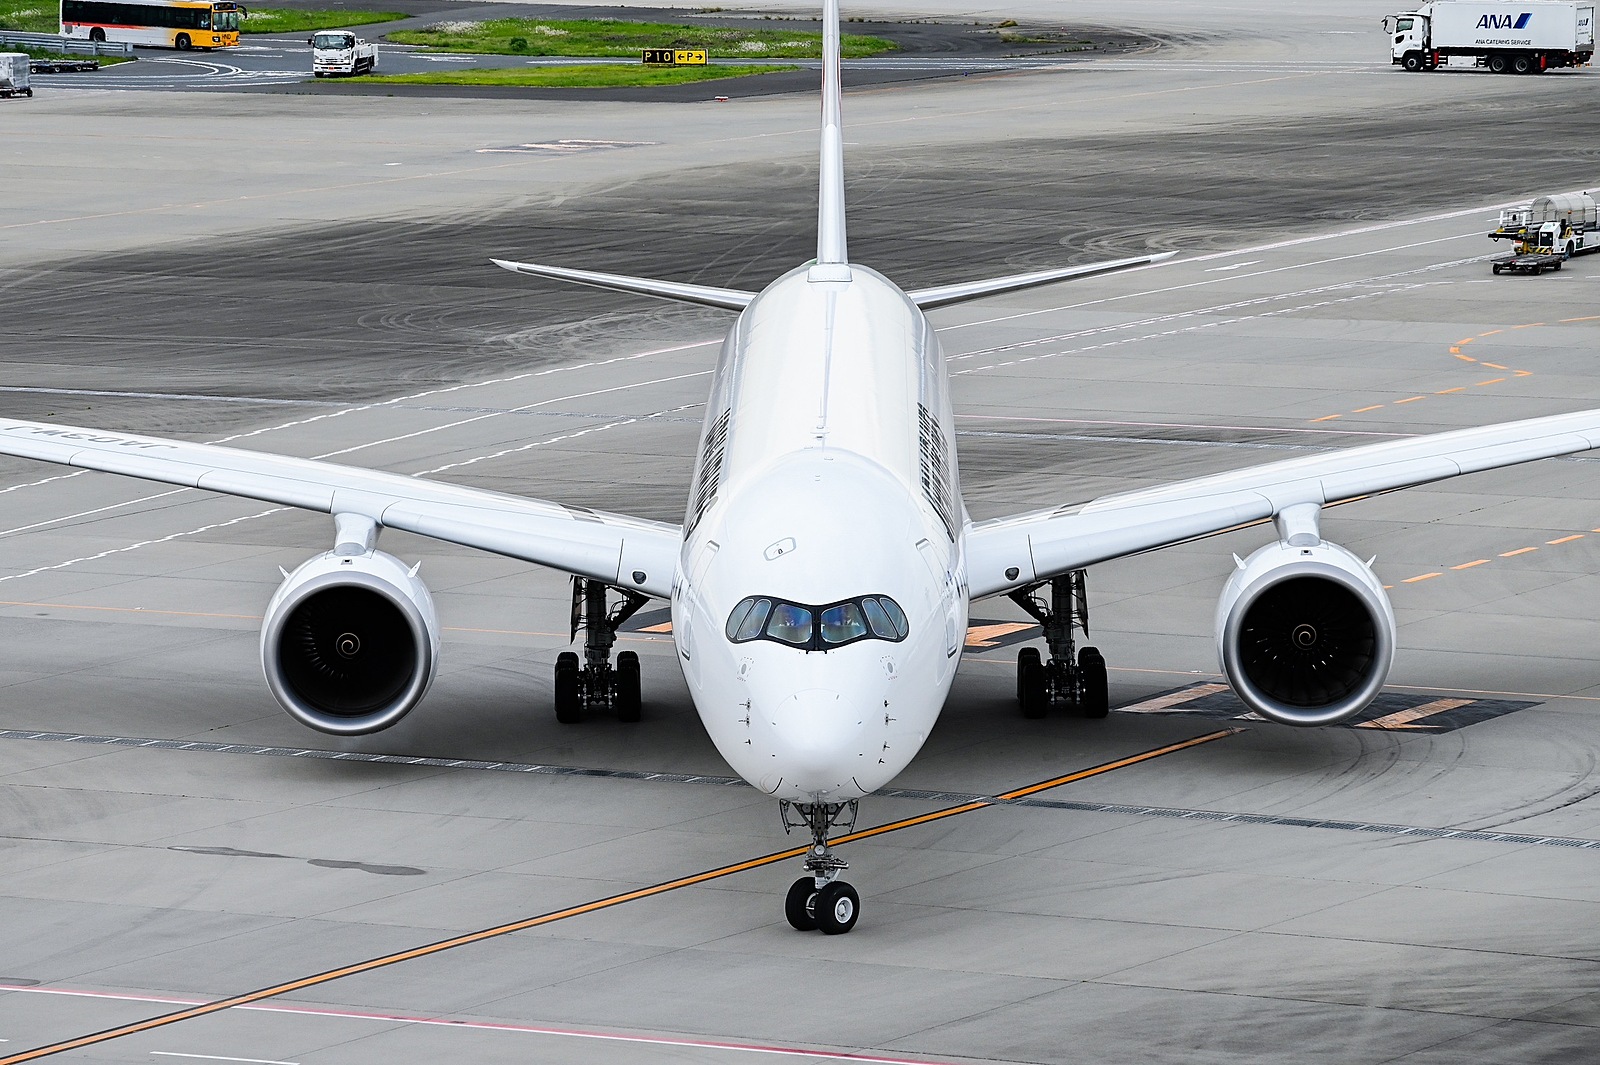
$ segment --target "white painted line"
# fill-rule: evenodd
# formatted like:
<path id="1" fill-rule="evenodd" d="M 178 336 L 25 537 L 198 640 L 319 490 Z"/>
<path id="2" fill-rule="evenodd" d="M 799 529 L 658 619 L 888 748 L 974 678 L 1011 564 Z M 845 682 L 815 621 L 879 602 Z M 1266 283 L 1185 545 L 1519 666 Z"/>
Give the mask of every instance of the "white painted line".
<path id="1" fill-rule="evenodd" d="M 1263 260 L 1251 260 L 1227 266 L 1209 268 L 1204 272 L 1226 272 L 1240 269 L 1247 266 L 1257 265 Z"/>
<path id="2" fill-rule="evenodd" d="M 220 1054 L 181 1054 L 177 1051 L 150 1051 L 151 1057 L 196 1057 L 204 1062 L 247 1062 L 251 1065 L 299 1065 L 299 1062 L 276 1062 L 268 1057 L 224 1057 Z"/>

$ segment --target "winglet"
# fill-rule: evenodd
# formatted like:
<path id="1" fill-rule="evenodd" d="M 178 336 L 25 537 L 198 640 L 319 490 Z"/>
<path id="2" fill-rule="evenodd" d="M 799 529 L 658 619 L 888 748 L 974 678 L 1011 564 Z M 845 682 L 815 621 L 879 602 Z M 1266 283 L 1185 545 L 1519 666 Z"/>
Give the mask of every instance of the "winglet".
<path id="1" fill-rule="evenodd" d="M 742 310 L 756 295 L 751 292 L 575 269 L 491 259 L 492 263 L 508 271 L 544 277 L 606 289 L 646 295 L 671 300 L 732 310 Z"/>
<path id="2" fill-rule="evenodd" d="M 835 265 L 848 263 L 845 218 L 840 59 L 840 23 L 839 0 L 824 0 L 820 170 L 817 247 L 818 265 Z M 822 271 L 836 275 L 840 271 Z"/>

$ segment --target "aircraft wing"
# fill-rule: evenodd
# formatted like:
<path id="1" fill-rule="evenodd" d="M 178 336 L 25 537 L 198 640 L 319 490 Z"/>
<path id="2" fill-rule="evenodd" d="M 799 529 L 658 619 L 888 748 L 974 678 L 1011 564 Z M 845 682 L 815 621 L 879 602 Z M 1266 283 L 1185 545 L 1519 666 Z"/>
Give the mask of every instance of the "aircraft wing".
<path id="1" fill-rule="evenodd" d="M 1083 505 L 1057 508 L 969 524 L 966 545 L 970 597 L 974 599 L 1007 591 L 1089 565 L 1169 545 L 1267 519 L 1296 504 L 1330 505 L 1451 477 L 1600 448 L 1600 409 L 1465 429 L 1281 461 L 1100 498 Z"/>
<path id="2" fill-rule="evenodd" d="M 0 453 L 194 488 L 324 513 L 363 515 L 377 524 L 515 558 L 664 598 L 669 596 L 682 536 L 677 526 L 402 475 L 261 452 L 58 425 L 0 419 Z"/>

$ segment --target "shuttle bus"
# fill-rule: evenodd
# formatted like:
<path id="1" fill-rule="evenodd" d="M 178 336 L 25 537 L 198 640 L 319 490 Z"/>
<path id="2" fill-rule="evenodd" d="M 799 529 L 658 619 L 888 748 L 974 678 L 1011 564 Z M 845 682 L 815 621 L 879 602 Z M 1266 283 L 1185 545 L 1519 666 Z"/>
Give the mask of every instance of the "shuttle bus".
<path id="1" fill-rule="evenodd" d="M 238 43 L 241 12 L 240 5 L 232 0 L 60 0 L 61 35 L 75 39 L 174 48 L 181 50 L 235 47 Z"/>

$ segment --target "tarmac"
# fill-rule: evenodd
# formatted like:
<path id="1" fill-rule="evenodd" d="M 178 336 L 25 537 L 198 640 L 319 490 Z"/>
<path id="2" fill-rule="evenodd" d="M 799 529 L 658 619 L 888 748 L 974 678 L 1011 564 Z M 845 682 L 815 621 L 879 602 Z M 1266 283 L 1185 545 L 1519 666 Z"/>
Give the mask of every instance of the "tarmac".
<path id="1" fill-rule="evenodd" d="M 659 615 L 647 612 L 622 641 L 643 659 L 645 720 L 555 723 L 550 667 L 569 636 L 566 576 L 388 531 L 381 546 L 421 566 L 445 624 L 443 669 L 424 704 L 388 732 L 346 741 L 304 730 L 276 707 L 259 675 L 259 615 L 285 569 L 331 544 L 328 518 L 12 459 L 0 464 L 0 1064 L 107 1029 L 123 1034 L 60 1051 L 58 1061 L 230 1060 L 278 1063 L 787 1061 L 1515 1064 L 1590 1061 L 1600 1049 L 1600 663 L 1593 652 L 1600 565 L 1600 465 L 1581 456 L 1457 479 L 1338 507 L 1322 531 L 1377 565 L 1399 618 L 1399 651 L 1385 696 L 1357 723 L 1303 731 L 1248 718 L 1220 685 L 1212 617 L 1226 574 L 1271 532 L 1251 528 L 1091 569 L 1091 633 L 1111 665 L 1111 717 L 1022 720 L 1014 702 L 1016 649 L 1035 634 L 1006 600 L 978 602 L 960 675 L 936 731 L 891 793 L 863 802 L 860 827 L 892 827 L 844 846 L 864 915 L 847 937 L 793 932 L 780 901 L 798 869 L 772 803 L 733 779 L 695 717 Z M 1598 255 L 1537 278 L 1491 276 L 1487 233 L 1500 206 L 1600 182 L 1592 69 L 1513 79 L 1467 70 L 1408 75 L 1388 66 L 1377 6 L 1243 3 L 1215 13 L 1167 0 L 1092 2 L 1082 15 L 1164 43 L 1056 70 L 890 84 L 845 99 L 852 256 L 912 287 L 1164 248 L 1180 252 L 1165 264 L 933 312 L 951 370 L 967 506 L 980 519 L 1325 449 L 1600 406 Z M 489 267 L 490 255 L 752 288 L 811 255 L 816 99 L 803 94 L 677 104 L 72 91 L 5 108 L 8 192 L 0 201 L 0 411 L 18 417 L 235 443 L 679 521 L 712 362 L 730 316 L 533 281 Z"/>

